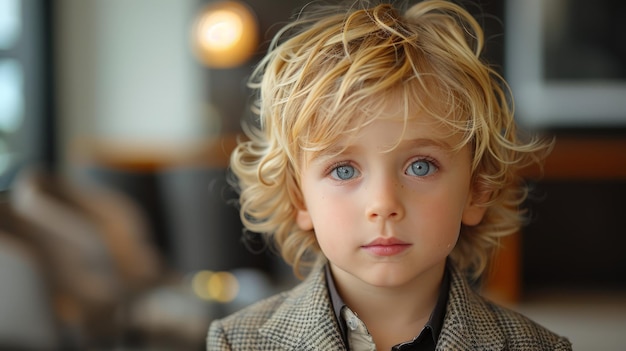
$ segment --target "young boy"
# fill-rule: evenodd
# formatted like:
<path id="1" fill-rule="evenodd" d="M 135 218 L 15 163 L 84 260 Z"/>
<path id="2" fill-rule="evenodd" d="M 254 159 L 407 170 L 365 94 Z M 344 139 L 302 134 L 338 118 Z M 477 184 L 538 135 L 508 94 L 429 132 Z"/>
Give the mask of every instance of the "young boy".
<path id="1" fill-rule="evenodd" d="M 241 143 L 231 157 L 231 167 L 238 180 L 242 219 L 250 231 L 265 233 L 297 272 L 306 265 L 313 266 L 305 281 L 290 291 L 261 301 L 231 316 L 212 322 L 208 337 L 207 350 L 571 350 L 571 343 L 520 315 L 486 301 L 473 291 L 465 277 L 480 277 L 500 237 L 518 230 L 522 218 L 518 207 L 526 196 L 516 172 L 536 159 L 547 146 L 537 140 L 525 141 L 518 138 L 503 80 L 479 59 L 484 37 L 480 26 L 465 10 L 447 1 L 422 1 L 402 13 L 389 4 L 370 5 L 367 1 L 351 1 L 347 7 L 309 5 L 309 9 L 277 35 L 269 52 L 253 75 L 252 86 L 258 90 L 259 127 L 247 129 L 249 140 Z"/>

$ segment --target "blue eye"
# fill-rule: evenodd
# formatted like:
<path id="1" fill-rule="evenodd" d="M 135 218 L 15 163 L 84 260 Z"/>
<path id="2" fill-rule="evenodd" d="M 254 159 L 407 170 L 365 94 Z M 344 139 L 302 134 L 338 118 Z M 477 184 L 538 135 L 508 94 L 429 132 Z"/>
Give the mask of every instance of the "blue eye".
<path id="1" fill-rule="evenodd" d="M 425 160 L 419 160 L 412 163 L 407 170 L 407 174 L 419 177 L 423 177 L 431 174 L 437 170 L 437 168 L 432 162 Z"/>
<path id="2" fill-rule="evenodd" d="M 341 180 L 347 180 L 351 179 L 357 175 L 358 175 L 358 171 L 352 166 L 348 165 L 342 165 L 337 167 L 336 167 L 331 171 L 331 175 L 334 179 Z"/>

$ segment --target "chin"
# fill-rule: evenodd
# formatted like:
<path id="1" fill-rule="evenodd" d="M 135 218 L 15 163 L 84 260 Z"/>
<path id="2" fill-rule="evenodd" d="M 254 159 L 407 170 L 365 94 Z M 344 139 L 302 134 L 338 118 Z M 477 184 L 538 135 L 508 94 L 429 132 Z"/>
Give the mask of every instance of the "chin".
<path id="1" fill-rule="evenodd" d="M 372 286 L 382 288 L 390 288 L 402 286 L 413 280 L 410 276 L 403 272 L 393 272 L 389 270 L 382 270 L 373 274 L 369 274 L 361 279 L 364 281 L 364 282 Z"/>

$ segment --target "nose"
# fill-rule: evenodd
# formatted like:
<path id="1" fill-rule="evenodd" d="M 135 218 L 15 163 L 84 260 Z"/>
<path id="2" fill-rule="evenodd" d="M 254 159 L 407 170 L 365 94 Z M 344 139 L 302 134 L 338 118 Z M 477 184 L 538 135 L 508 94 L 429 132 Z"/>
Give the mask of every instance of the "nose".
<path id="1" fill-rule="evenodd" d="M 366 209 L 366 216 L 370 221 L 387 220 L 392 220 L 397 221 L 403 218 L 405 214 L 405 210 L 401 198 L 403 192 L 403 188 L 397 180 L 392 177 L 380 177 L 377 179 L 372 179 L 371 184 L 368 184 L 367 194 L 368 198 Z"/>

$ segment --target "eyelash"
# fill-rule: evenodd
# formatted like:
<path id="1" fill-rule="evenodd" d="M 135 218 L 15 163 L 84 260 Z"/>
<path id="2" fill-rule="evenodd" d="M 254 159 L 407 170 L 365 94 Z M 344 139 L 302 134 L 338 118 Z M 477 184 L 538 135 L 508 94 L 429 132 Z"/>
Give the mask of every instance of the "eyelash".
<path id="1" fill-rule="evenodd" d="M 333 171 L 334 171 L 339 168 L 345 166 L 351 166 L 356 168 L 351 162 L 347 161 L 339 161 L 341 162 L 336 162 L 331 164 L 325 169 L 324 174 L 327 176 L 331 175 Z"/>
<path id="2" fill-rule="evenodd" d="M 415 162 L 421 161 L 425 161 L 428 162 L 434 166 L 438 169 L 440 168 L 440 166 L 438 162 L 435 158 L 428 156 L 420 156 L 410 161 L 409 165 Z"/>
<path id="3" fill-rule="evenodd" d="M 440 170 L 440 166 L 438 162 L 433 158 L 429 156 L 419 156 L 409 162 L 407 167 L 405 168 L 404 173 L 406 174 L 411 166 L 413 164 L 417 162 L 422 161 L 427 162 L 435 168 L 435 172 Z M 324 172 L 325 176 L 329 176 L 340 167 L 351 166 L 357 168 L 349 161 L 341 161 L 333 163 L 326 168 Z M 422 176 L 427 178 L 430 175 Z M 358 173 L 358 168 L 357 171 Z"/>
<path id="4" fill-rule="evenodd" d="M 440 171 L 440 167 L 437 161 L 431 157 L 425 156 L 427 157 L 419 157 L 415 159 L 411 160 L 411 161 L 405 170 L 405 174 L 409 171 L 413 164 L 417 163 L 418 162 L 426 162 L 428 163 L 430 167 L 434 167 L 434 170 L 429 170 L 429 173 L 425 175 L 421 176 L 418 177 L 422 178 L 429 177 L 434 172 Z"/>

